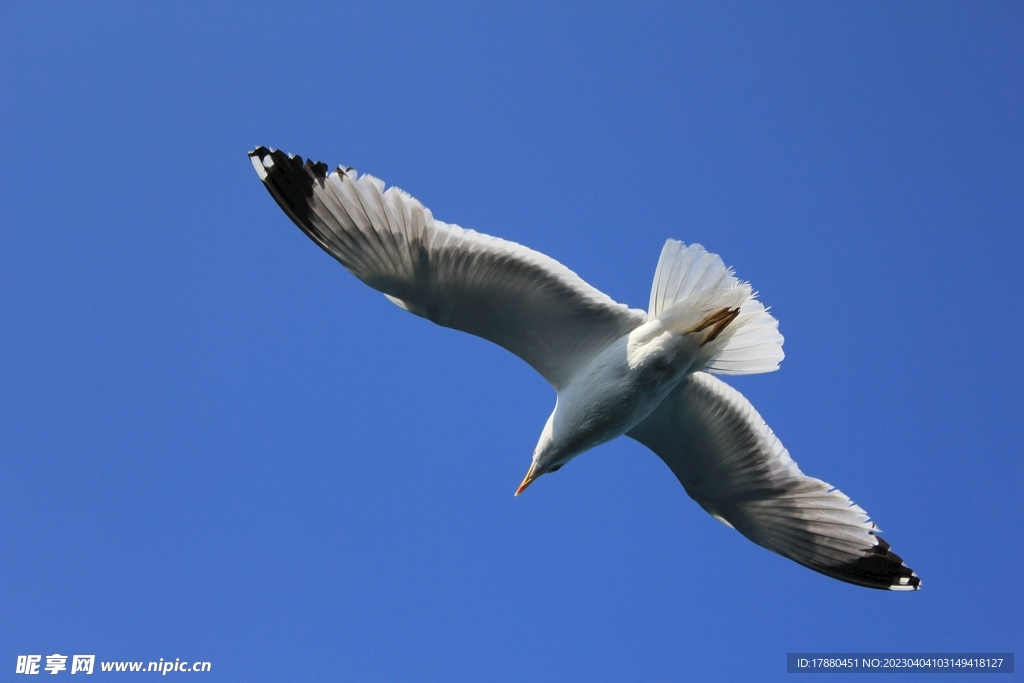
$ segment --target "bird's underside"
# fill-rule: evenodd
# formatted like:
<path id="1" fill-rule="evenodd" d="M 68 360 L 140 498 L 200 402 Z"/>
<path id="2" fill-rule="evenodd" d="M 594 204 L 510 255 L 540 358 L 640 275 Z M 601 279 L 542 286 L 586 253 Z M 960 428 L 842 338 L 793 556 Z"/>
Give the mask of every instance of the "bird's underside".
<path id="1" fill-rule="evenodd" d="M 327 166 L 260 146 L 248 154 L 259 176 L 280 207 L 317 244 L 365 283 L 383 293 L 392 303 L 436 323 L 483 337 L 513 352 L 537 370 L 559 393 L 559 403 L 580 391 L 580 383 L 601 356 L 657 321 L 681 333 L 705 335 L 692 367 L 623 431 L 662 457 L 692 498 L 714 517 L 760 545 L 833 578 L 871 588 L 914 591 L 921 580 L 890 549 L 864 511 L 841 492 L 822 481 L 803 474 L 748 400 L 712 374 L 746 374 L 775 370 L 783 356 L 775 319 L 712 253 L 670 240 L 661 254 L 647 313 L 615 302 L 555 260 L 520 245 L 437 221 L 415 198 L 374 178 L 343 167 L 329 173 Z M 535 451 L 533 478 L 562 466 L 543 462 Z M 557 405 L 545 433 L 558 423 Z M 696 314 L 697 325 L 682 323 Z"/>

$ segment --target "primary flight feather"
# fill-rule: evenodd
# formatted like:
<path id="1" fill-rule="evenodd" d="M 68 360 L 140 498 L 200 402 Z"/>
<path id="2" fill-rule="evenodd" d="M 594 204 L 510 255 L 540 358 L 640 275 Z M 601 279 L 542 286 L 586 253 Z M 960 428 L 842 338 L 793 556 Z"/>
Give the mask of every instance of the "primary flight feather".
<path id="1" fill-rule="evenodd" d="M 429 210 L 405 192 L 347 167 L 335 169 L 261 146 L 248 154 L 255 170 L 280 207 L 314 241 L 362 281 L 383 293 L 393 304 L 436 323 L 486 338 L 524 359 L 557 390 L 556 405 L 543 428 L 528 473 L 516 493 L 590 449 L 624 434 L 647 446 L 665 461 L 689 495 L 714 517 L 756 543 L 823 574 L 861 586 L 894 590 L 916 590 L 921 580 L 891 550 L 865 512 L 841 492 L 822 481 L 803 474 L 759 414 L 742 395 L 712 375 L 761 373 L 776 370 L 784 355 L 777 323 L 755 296 L 749 284 L 738 280 L 720 258 L 697 245 L 667 240 L 658 263 L 647 312 L 620 305 L 555 260 L 520 245 L 435 220 Z"/>

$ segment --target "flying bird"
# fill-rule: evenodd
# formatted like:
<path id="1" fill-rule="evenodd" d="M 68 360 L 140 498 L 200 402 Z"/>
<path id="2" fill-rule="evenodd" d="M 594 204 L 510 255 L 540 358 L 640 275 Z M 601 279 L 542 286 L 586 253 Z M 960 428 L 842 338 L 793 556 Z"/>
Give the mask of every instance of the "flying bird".
<path id="1" fill-rule="evenodd" d="M 748 283 L 738 280 L 720 258 L 698 245 L 668 239 L 659 257 L 646 313 L 616 302 L 555 260 L 528 247 L 436 220 L 428 209 L 404 191 L 343 166 L 330 173 L 326 165 L 260 146 L 248 154 L 257 174 L 278 204 L 305 234 L 364 283 L 383 293 L 391 303 L 437 324 L 473 334 L 500 345 L 530 364 L 557 392 L 556 404 L 541 432 L 529 469 L 516 494 L 586 451 L 625 434 L 645 445 L 665 462 L 688 493 L 708 514 L 756 543 L 820 573 L 853 584 L 877 589 L 917 590 L 921 579 L 890 549 L 864 510 L 833 486 L 804 474 L 756 410 L 740 393 L 714 376 L 774 372 L 784 356 L 777 320 L 765 309 Z"/>

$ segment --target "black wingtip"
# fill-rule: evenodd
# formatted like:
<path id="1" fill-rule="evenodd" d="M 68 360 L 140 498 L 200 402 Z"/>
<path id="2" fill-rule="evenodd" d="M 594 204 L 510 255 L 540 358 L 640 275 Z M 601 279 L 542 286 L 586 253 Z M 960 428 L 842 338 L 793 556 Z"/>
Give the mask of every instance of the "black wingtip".
<path id="1" fill-rule="evenodd" d="M 305 170 L 310 177 L 322 180 L 328 176 L 328 167 L 325 163 L 308 159 L 304 161 L 300 155 L 287 154 L 279 150 L 262 146 L 259 146 L 249 152 L 248 155 L 261 179 L 265 182 L 273 170 L 277 169 L 294 172 Z"/>
<path id="2" fill-rule="evenodd" d="M 278 204 L 293 221 L 305 230 L 308 223 L 309 206 L 307 201 L 313 194 L 313 176 L 303 170 L 310 164 L 297 155 L 289 155 L 280 151 L 260 146 L 249 153 L 249 157 L 260 179 Z"/>
<path id="3" fill-rule="evenodd" d="M 878 542 L 868 553 L 853 562 L 838 566 L 814 567 L 819 571 L 835 578 L 861 586 L 885 590 L 904 591 L 913 591 L 921 589 L 921 581 L 914 571 L 905 565 L 902 559 L 892 551 L 890 545 L 880 537 L 876 537 Z"/>
<path id="4" fill-rule="evenodd" d="M 311 160 L 260 145 L 248 153 L 251 163 L 268 191 L 280 207 L 306 235 L 334 258 L 338 258 L 328 243 L 328 237 L 324 235 L 311 219 L 313 211 L 315 185 L 323 188 L 327 180 L 329 167 L 325 163 Z"/>

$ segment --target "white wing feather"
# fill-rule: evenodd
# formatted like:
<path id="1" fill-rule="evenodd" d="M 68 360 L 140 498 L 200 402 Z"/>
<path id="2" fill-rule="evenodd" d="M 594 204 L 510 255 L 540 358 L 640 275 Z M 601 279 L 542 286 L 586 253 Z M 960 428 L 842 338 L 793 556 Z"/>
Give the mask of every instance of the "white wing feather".
<path id="1" fill-rule="evenodd" d="M 627 434 L 650 448 L 666 462 L 690 496 L 712 515 L 760 545 L 826 575 L 858 585 L 895 590 L 919 589 L 920 580 L 891 550 L 865 512 L 840 491 L 820 480 L 804 475 L 763 419 L 740 393 L 709 374 L 697 372 L 686 378 L 646 420 Z"/>
<path id="2" fill-rule="evenodd" d="M 443 326 L 457 329 L 488 339 L 522 358 L 559 390 L 603 348 L 647 320 L 645 313 L 615 302 L 554 259 L 520 245 L 435 220 L 429 210 L 411 196 L 395 187 L 386 190 L 381 180 L 342 167 L 328 175 L 326 165 L 261 147 L 249 154 L 254 167 L 275 200 L 296 224 L 313 240 L 363 282 L 385 294 L 394 304 Z"/>

